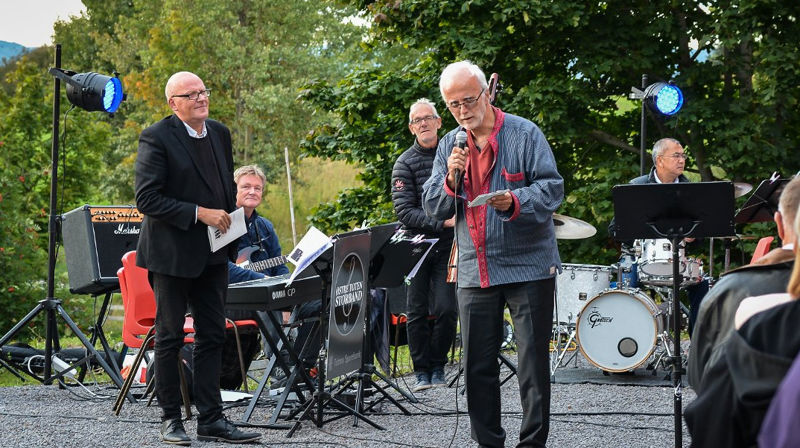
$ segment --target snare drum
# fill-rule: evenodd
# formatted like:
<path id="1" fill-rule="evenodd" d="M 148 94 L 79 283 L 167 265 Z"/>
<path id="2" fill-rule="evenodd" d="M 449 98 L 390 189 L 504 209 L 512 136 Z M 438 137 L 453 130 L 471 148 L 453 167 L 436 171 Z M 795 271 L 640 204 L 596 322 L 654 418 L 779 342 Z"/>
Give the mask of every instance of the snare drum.
<path id="1" fill-rule="evenodd" d="M 649 239 L 645 240 L 638 240 L 633 244 L 639 244 L 641 252 L 639 260 L 639 269 L 642 276 L 648 276 L 658 278 L 667 277 L 671 279 L 673 271 L 673 256 L 672 243 L 667 239 Z M 685 268 L 685 252 L 683 247 L 680 247 L 678 252 L 680 262 L 679 271 L 683 272 Z"/>
<path id="2" fill-rule="evenodd" d="M 640 254 L 638 261 L 639 265 L 639 277 L 642 284 L 656 286 L 673 286 L 672 243 L 666 239 L 654 239 L 652 240 L 638 240 L 634 243 L 636 251 Z M 703 278 L 703 264 L 701 260 L 693 258 L 686 258 L 684 247 L 679 247 L 679 273 L 682 285 L 691 285 L 699 283 Z"/>
<path id="3" fill-rule="evenodd" d="M 683 280 L 682 285 L 693 285 L 699 283 L 703 281 L 704 277 L 703 261 L 698 259 L 692 258 L 687 258 L 686 265 L 686 269 L 682 272 Z"/>
<path id="4" fill-rule="evenodd" d="M 658 308 L 649 297 L 637 289 L 619 289 L 605 291 L 589 300 L 579 315 L 576 329 L 577 341 L 582 354 L 589 362 L 605 371 L 614 372 L 630 371 L 645 363 L 655 349 L 658 335 L 664 330 L 664 323 Z"/>
<path id="5" fill-rule="evenodd" d="M 554 309 L 554 323 L 575 323 L 578 315 L 590 298 L 609 288 L 612 272 L 612 268 L 608 266 L 596 265 L 562 264 L 562 272 L 556 277 L 556 305 Z"/>

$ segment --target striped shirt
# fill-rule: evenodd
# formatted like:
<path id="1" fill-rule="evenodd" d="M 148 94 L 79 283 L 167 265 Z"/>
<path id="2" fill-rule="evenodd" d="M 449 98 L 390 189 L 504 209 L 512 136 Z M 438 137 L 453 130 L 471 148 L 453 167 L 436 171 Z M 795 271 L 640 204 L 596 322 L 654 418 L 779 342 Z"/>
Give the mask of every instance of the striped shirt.
<path id="1" fill-rule="evenodd" d="M 485 205 L 475 208 L 465 217 L 464 201 L 458 201 L 456 229 L 459 244 L 458 287 L 487 287 L 504 284 L 533 281 L 553 277 L 560 268 L 560 260 L 554 232 L 552 214 L 559 208 L 564 196 L 563 179 L 557 171 L 553 153 L 541 130 L 529 120 L 494 109 L 499 121 L 489 139 L 495 149 L 495 160 L 489 178 L 478 191 L 485 192 L 509 189 L 514 197 L 514 207 L 504 213 Z M 456 128 L 443 137 L 439 143 L 431 177 L 424 185 L 423 208 L 432 217 L 443 220 L 454 215 L 456 202 L 452 191 L 446 186 L 447 160 L 454 146 L 455 135 L 461 128 Z M 461 197 L 471 201 L 474 196 L 471 190 L 472 178 L 464 180 L 466 193 L 459 192 Z"/>

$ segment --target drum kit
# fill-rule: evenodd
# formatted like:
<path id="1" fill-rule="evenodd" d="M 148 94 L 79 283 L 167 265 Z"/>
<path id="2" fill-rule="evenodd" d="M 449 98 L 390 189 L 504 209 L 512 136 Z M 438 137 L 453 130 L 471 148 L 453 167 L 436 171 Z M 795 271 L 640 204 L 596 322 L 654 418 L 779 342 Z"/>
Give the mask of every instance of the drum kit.
<path id="1" fill-rule="evenodd" d="M 628 372 L 640 367 L 653 357 L 652 367 L 668 360 L 671 337 L 668 330 L 667 321 L 672 307 L 659 307 L 645 289 L 651 289 L 665 302 L 669 302 L 672 282 L 672 249 L 670 241 L 665 239 L 635 240 L 632 253 L 624 253 L 618 264 L 610 266 L 582 264 L 563 264 L 561 273 L 557 276 L 554 309 L 553 355 L 551 369 L 553 376 L 558 367 L 566 366 L 572 358 L 563 361 L 567 353 L 578 349 L 588 362 L 606 372 Z M 577 239 L 590 237 L 596 233 L 593 226 L 580 220 L 561 215 L 554 215 L 557 239 Z M 683 287 L 699 283 L 704 279 L 702 260 L 686 257 L 681 247 L 679 266 Z"/>
<path id="2" fill-rule="evenodd" d="M 610 266 L 582 264 L 563 264 L 561 273 L 557 276 L 554 303 L 553 351 L 551 374 L 574 358 L 576 347 L 588 362 L 606 372 L 628 372 L 640 367 L 652 358 L 649 369 L 663 363 L 666 367 L 671 357 L 672 338 L 667 324 L 672 315 L 673 253 L 672 243 L 667 239 L 636 239 L 631 250 L 624 253 L 617 264 Z M 554 214 L 556 239 L 580 239 L 592 236 L 597 232 L 592 225 L 575 218 Z M 678 249 L 680 284 L 681 288 L 697 284 L 710 277 L 704 275 L 704 268 L 701 260 L 685 256 L 684 247 Z M 734 183 L 734 197 L 740 197 L 752 190 L 751 184 Z M 658 306 L 651 296 L 656 297 L 669 306 Z M 567 352 L 574 352 L 573 357 L 564 361 Z"/>

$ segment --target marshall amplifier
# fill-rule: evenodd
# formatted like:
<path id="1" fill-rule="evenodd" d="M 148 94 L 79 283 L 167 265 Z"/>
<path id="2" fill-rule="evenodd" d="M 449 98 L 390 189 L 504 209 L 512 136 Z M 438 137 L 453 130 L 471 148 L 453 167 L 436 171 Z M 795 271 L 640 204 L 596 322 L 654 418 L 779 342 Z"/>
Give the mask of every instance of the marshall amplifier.
<path id="1" fill-rule="evenodd" d="M 84 205 L 61 216 L 61 228 L 71 292 L 81 294 L 98 294 L 119 289 L 117 271 L 121 266 L 121 258 L 123 254 L 136 249 L 143 216 L 133 205 L 111 206 L 100 206 Z"/>

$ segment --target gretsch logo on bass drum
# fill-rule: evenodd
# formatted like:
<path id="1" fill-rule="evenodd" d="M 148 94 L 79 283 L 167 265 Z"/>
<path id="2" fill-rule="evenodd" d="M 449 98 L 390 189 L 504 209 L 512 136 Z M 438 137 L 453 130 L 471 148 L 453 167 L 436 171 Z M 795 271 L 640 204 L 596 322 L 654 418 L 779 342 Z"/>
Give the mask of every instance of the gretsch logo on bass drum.
<path id="1" fill-rule="evenodd" d="M 140 228 L 124 224 L 119 224 L 113 233 L 116 235 L 138 235 L 140 232 Z"/>
<path id="2" fill-rule="evenodd" d="M 598 325 L 602 323 L 609 323 L 613 321 L 613 317 L 602 316 L 596 307 L 592 307 L 592 310 L 589 314 L 588 318 L 590 325 L 591 323 L 591 329 Z"/>

